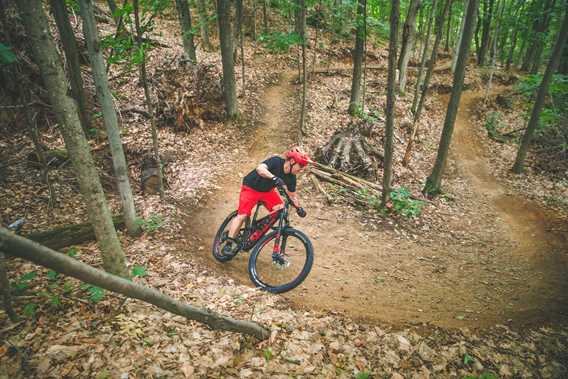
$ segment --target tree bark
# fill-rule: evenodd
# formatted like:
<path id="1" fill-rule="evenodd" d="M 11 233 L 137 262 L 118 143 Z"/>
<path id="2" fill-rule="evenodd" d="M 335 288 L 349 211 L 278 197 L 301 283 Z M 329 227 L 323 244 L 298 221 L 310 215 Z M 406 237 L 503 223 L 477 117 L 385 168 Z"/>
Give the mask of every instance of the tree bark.
<path id="1" fill-rule="evenodd" d="M 395 96 L 396 76 L 396 69 L 397 61 L 396 57 L 398 45 L 398 36 L 400 5 L 399 0 L 393 0 L 391 3 L 390 30 L 388 70 L 386 109 L 386 119 L 384 143 L 384 163 L 383 186 L 381 204 L 384 208 L 389 200 L 391 189 L 393 153 L 394 121 Z"/>
<path id="2" fill-rule="evenodd" d="M 486 90 L 486 94 L 485 99 L 487 100 L 489 97 L 489 92 L 491 89 L 494 72 L 496 63 L 497 43 L 497 37 L 499 34 L 500 24 L 503 14 L 505 6 L 505 0 L 498 0 L 497 6 L 497 10 L 498 16 L 496 19 L 495 24 L 494 37 L 492 41 L 492 48 L 491 61 L 489 71 L 490 71 L 489 76 L 488 84 Z"/>
<path id="3" fill-rule="evenodd" d="M 223 70 L 223 92 L 227 117 L 231 119 L 238 117 L 238 108 L 236 92 L 233 55 L 233 46 L 230 17 L 230 0 L 218 0 L 217 13 L 218 11 L 219 35 L 221 50 L 221 54 Z"/>
<path id="4" fill-rule="evenodd" d="M 203 323 L 215 330 L 222 330 L 242 333 L 250 335 L 262 340 L 270 337 L 270 331 L 256 323 L 248 321 L 242 321 L 223 316 L 215 312 L 194 307 L 174 299 L 156 290 L 104 272 L 79 261 L 21 237 L 14 235 L 4 228 L 0 228 L 0 240 L 3 244 L 2 249 L 9 255 L 21 258 L 51 269 L 59 273 L 76 278 L 84 282 L 152 304 L 171 313 Z"/>
<path id="5" fill-rule="evenodd" d="M 140 232 L 140 227 L 136 222 L 136 211 L 128 173 L 129 172 L 123 148 L 118 121 L 106 73 L 104 59 L 99 39 L 91 0 L 79 0 L 80 9 L 83 20 L 83 30 L 87 44 L 94 80 L 97 96 L 102 107 L 103 117 L 112 156 L 114 172 L 120 195 L 121 204 L 125 222 L 128 232 L 132 236 L 137 236 Z"/>
<path id="6" fill-rule="evenodd" d="M 402 42 L 399 63 L 399 92 L 404 95 L 407 76 L 407 69 L 413 47 L 414 47 L 415 36 L 416 32 L 415 31 L 416 17 L 420 8 L 421 0 L 412 0 L 409 6 L 408 13 L 403 28 Z"/>
<path id="7" fill-rule="evenodd" d="M 233 59 L 235 66 L 238 62 L 238 50 L 240 46 L 240 42 L 242 33 L 243 17 L 243 0 L 233 0 L 235 5 L 235 12 L 233 34 Z"/>
<path id="8" fill-rule="evenodd" d="M 531 141 L 538 124 L 541 111 L 544 104 L 545 97 L 548 92 L 548 88 L 554 74 L 559 64 L 563 49 L 567 43 L 568 35 L 568 14 L 566 12 L 550 59 L 545 72 L 537 94 L 528 125 L 519 147 L 514 165 L 512 169 L 514 173 L 520 174 L 523 170 L 524 162 Z"/>
<path id="9" fill-rule="evenodd" d="M 196 51 L 193 35 L 191 21 L 191 13 L 187 0 L 176 0 L 176 8 L 177 8 L 180 25 L 181 26 L 182 38 L 184 49 L 185 58 L 189 60 L 193 64 L 197 64 Z"/>
<path id="10" fill-rule="evenodd" d="M 447 12 L 450 0 L 446 0 L 445 4 L 442 11 L 438 16 L 436 23 L 436 34 L 434 44 L 432 49 L 431 56 L 426 74 L 422 88 L 421 96 L 414 114 L 414 125 L 420 116 L 423 106 L 428 89 L 430 80 L 436 63 L 439 45 L 442 37 L 444 21 L 444 18 Z"/>
<path id="11" fill-rule="evenodd" d="M 302 47 L 302 99 L 300 119 L 299 135 L 297 141 L 298 144 L 300 144 L 303 137 L 306 133 L 305 129 L 306 107 L 306 88 L 307 84 L 306 65 L 306 44 L 307 40 L 306 31 L 306 15 L 305 0 L 299 0 L 300 10 L 300 32 Z"/>
<path id="12" fill-rule="evenodd" d="M 459 54 L 459 47 L 460 47 L 463 34 L 464 27 L 466 18 L 465 18 L 469 0 L 465 0 L 464 5 L 465 7 L 464 12 L 460 26 L 459 36 L 456 44 L 452 58 L 452 75 L 455 71 L 456 64 L 457 62 L 457 58 Z"/>
<path id="13" fill-rule="evenodd" d="M 436 161 L 431 174 L 427 179 L 423 192 L 431 197 L 437 195 L 440 191 L 442 176 L 445 169 L 448 152 L 453 132 L 456 117 L 463 87 L 466 66 L 469 54 L 470 42 L 472 38 L 478 4 L 478 0 L 470 0 L 468 6 L 466 16 L 466 22 L 464 26 L 464 34 L 459 51 L 460 51 L 453 79 L 453 84 L 451 96 L 448 105 L 441 138 L 438 150 Z"/>
<path id="14" fill-rule="evenodd" d="M 208 51 L 212 51 L 212 48 L 209 36 L 209 26 L 208 28 L 209 18 L 207 8 L 205 0 L 197 0 L 197 4 L 200 22 L 200 31 L 204 50 Z"/>
<path id="15" fill-rule="evenodd" d="M 532 33 L 529 34 L 529 43 L 524 60 L 521 67 L 521 71 L 531 71 L 536 61 L 540 60 L 540 55 L 542 52 L 541 48 L 545 41 L 545 37 L 551 13 L 553 9 L 555 0 L 546 0 L 539 4 L 539 2 L 534 2 L 532 7 L 538 7 L 542 3 L 542 8 L 537 8 L 535 13 L 539 16 L 534 19 Z"/>
<path id="16" fill-rule="evenodd" d="M 361 88 L 362 66 L 364 50 L 364 19 L 366 16 L 364 12 L 366 0 L 358 0 L 357 13 L 355 47 L 353 51 L 353 73 L 351 91 L 351 96 L 348 111 L 351 115 L 354 115 L 360 107 Z"/>
<path id="17" fill-rule="evenodd" d="M 490 32 L 492 16 L 493 14 L 494 0 L 483 0 L 483 16 L 482 31 L 481 44 L 479 49 L 478 64 L 481 66 L 485 65 L 485 63 L 487 52 L 489 46 Z"/>
<path id="18" fill-rule="evenodd" d="M 444 52 L 449 52 L 450 38 L 450 33 L 452 17 L 452 12 L 453 0 L 450 0 L 447 22 L 447 31 L 446 36 Z"/>
<path id="19" fill-rule="evenodd" d="M 266 34 L 269 32 L 269 23 L 268 8 L 267 3 L 271 0 L 262 0 L 263 8 L 263 33 Z"/>
<path id="20" fill-rule="evenodd" d="M 550 21 L 552 18 L 552 14 L 554 10 L 555 0 L 553 0 L 546 4 L 543 17 L 542 23 L 540 26 L 535 45 L 535 52 L 532 59 L 530 73 L 535 74 L 537 73 L 541 63 L 542 55 L 546 42 Z"/>
<path id="21" fill-rule="evenodd" d="M 39 0 L 20 0 L 17 4 L 25 26 L 28 37 L 31 42 L 34 55 L 41 71 L 42 78 L 45 84 L 70 156 L 78 179 L 81 191 L 86 201 L 90 220 L 94 228 L 101 251 L 105 270 L 121 276 L 127 276 L 126 260 L 113 225 L 110 213 L 93 159 L 90 153 L 89 146 L 80 125 L 77 109 L 75 103 L 67 94 L 67 88 L 63 71 L 53 38 L 50 34 L 46 15 Z"/>
<path id="22" fill-rule="evenodd" d="M 428 18 L 428 25 L 425 38 L 421 60 L 420 66 L 416 78 L 416 83 L 414 92 L 413 103 L 411 107 L 411 111 L 413 114 L 416 113 L 416 109 L 418 102 L 418 96 L 421 85 L 423 73 L 425 67 L 427 54 L 428 53 L 429 43 L 431 36 L 432 24 L 434 17 L 436 6 L 436 0 L 433 0 Z"/>
<path id="23" fill-rule="evenodd" d="M 86 134 L 90 128 L 90 123 L 86 103 L 86 97 L 81 73 L 81 69 L 77 45 L 73 30 L 71 26 L 64 1 L 58 0 L 50 0 L 51 9 L 54 16 L 66 57 L 67 69 L 70 81 L 72 95 L 77 103 L 82 128 Z"/>
<path id="24" fill-rule="evenodd" d="M 154 109 L 153 105 L 147 80 L 145 53 L 144 51 L 142 55 L 142 60 L 140 64 L 140 80 L 143 85 L 146 105 L 150 115 L 153 152 L 154 158 L 157 163 L 158 167 L 159 191 L 160 197 L 163 201 L 164 197 L 164 191 L 163 168 L 159 153 L 159 143 L 157 129 L 155 121 Z M 140 20 L 138 0 L 134 0 L 133 3 L 135 22 L 136 36 L 136 42 L 139 49 L 143 49 L 143 33 L 140 24 Z"/>

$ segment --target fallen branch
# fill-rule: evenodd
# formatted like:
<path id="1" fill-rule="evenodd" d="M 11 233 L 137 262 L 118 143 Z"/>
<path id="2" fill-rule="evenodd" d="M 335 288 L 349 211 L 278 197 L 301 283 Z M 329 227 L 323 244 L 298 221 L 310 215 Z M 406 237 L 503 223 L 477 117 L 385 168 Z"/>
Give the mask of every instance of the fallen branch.
<path id="1" fill-rule="evenodd" d="M 321 183 L 318 179 L 316 175 L 310 175 L 310 176 L 314 185 L 319 192 L 323 194 L 326 200 L 327 204 L 331 204 L 331 198 L 327 192 L 326 192 Z"/>
<path id="2" fill-rule="evenodd" d="M 76 245 L 88 241 L 95 240 L 95 235 L 91 223 L 84 223 L 82 224 L 75 224 L 59 227 L 51 230 L 40 232 L 36 232 L 23 236 L 33 241 L 41 244 L 49 248 L 57 250 L 67 246 Z M 124 221 L 121 215 L 113 217 L 113 221 L 115 228 L 119 229 L 124 227 Z"/>
<path id="3" fill-rule="evenodd" d="M 223 330 L 247 334 L 263 340 L 270 336 L 270 331 L 255 322 L 236 320 L 209 310 L 197 308 L 174 299 L 156 290 L 94 268 L 84 263 L 19 236 L 14 235 L 6 229 L 0 227 L 0 241 L 3 250 L 6 254 L 24 259 L 48 268 L 65 275 L 73 277 L 82 281 L 131 298 L 135 298 L 154 305 L 171 313 L 206 324 L 213 330 Z"/>

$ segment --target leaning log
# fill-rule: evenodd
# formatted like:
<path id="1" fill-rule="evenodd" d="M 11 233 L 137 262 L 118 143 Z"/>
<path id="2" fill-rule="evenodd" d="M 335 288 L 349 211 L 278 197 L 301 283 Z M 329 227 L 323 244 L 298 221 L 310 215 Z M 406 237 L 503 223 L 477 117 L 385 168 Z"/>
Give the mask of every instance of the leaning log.
<path id="1" fill-rule="evenodd" d="M 84 263 L 22 237 L 14 235 L 6 229 L 0 227 L 0 242 L 5 253 L 15 257 L 21 258 L 51 269 L 59 273 L 76 278 L 82 281 L 105 289 L 114 292 L 152 304 L 171 313 L 206 324 L 212 329 L 236 332 L 250 335 L 262 340 L 266 339 L 270 334 L 269 330 L 254 322 L 237 320 L 224 316 L 212 311 L 195 307 L 189 304 L 183 303 L 156 290 L 133 282 L 92 267 Z"/>
<path id="2" fill-rule="evenodd" d="M 25 237 L 33 241 L 41 244 L 49 248 L 57 250 L 68 246 L 80 244 L 86 242 L 95 240 L 95 234 L 91 224 L 89 223 L 84 223 L 82 224 L 75 224 L 59 227 L 51 230 L 40 232 L 35 232 L 25 235 Z M 124 221 L 121 215 L 113 217 L 113 222 L 116 229 L 122 229 L 124 226 Z"/>

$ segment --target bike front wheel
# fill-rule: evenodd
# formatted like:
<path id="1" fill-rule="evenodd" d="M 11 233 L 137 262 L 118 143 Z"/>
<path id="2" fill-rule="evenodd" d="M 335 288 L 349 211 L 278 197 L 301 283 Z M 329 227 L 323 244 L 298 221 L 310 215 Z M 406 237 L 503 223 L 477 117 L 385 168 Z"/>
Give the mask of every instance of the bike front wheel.
<path id="1" fill-rule="evenodd" d="M 282 293 L 290 290 L 296 287 L 302 283 L 308 275 L 313 265 L 314 255 L 312 243 L 306 235 L 300 231 L 292 228 L 287 228 L 282 233 L 278 249 L 280 253 L 274 254 L 274 244 L 278 231 L 274 231 L 264 236 L 256 245 L 249 259 L 248 269 L 250 278 L 257 287 L 272 293 Z"/>

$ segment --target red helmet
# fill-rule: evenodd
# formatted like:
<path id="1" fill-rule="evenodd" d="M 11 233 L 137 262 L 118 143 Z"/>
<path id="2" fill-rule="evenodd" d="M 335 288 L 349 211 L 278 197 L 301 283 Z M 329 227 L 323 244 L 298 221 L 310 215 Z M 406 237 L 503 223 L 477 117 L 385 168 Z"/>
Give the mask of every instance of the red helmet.
<path id="1" fill-rule="evenodd" d="M 309 163 L 313 163 L 313 162 L 308 155 L 297 150 L 291 150 L 286 153 L 287 160 L 288 159 L 292 159 L 301 166 L 304 167 Z"/>

